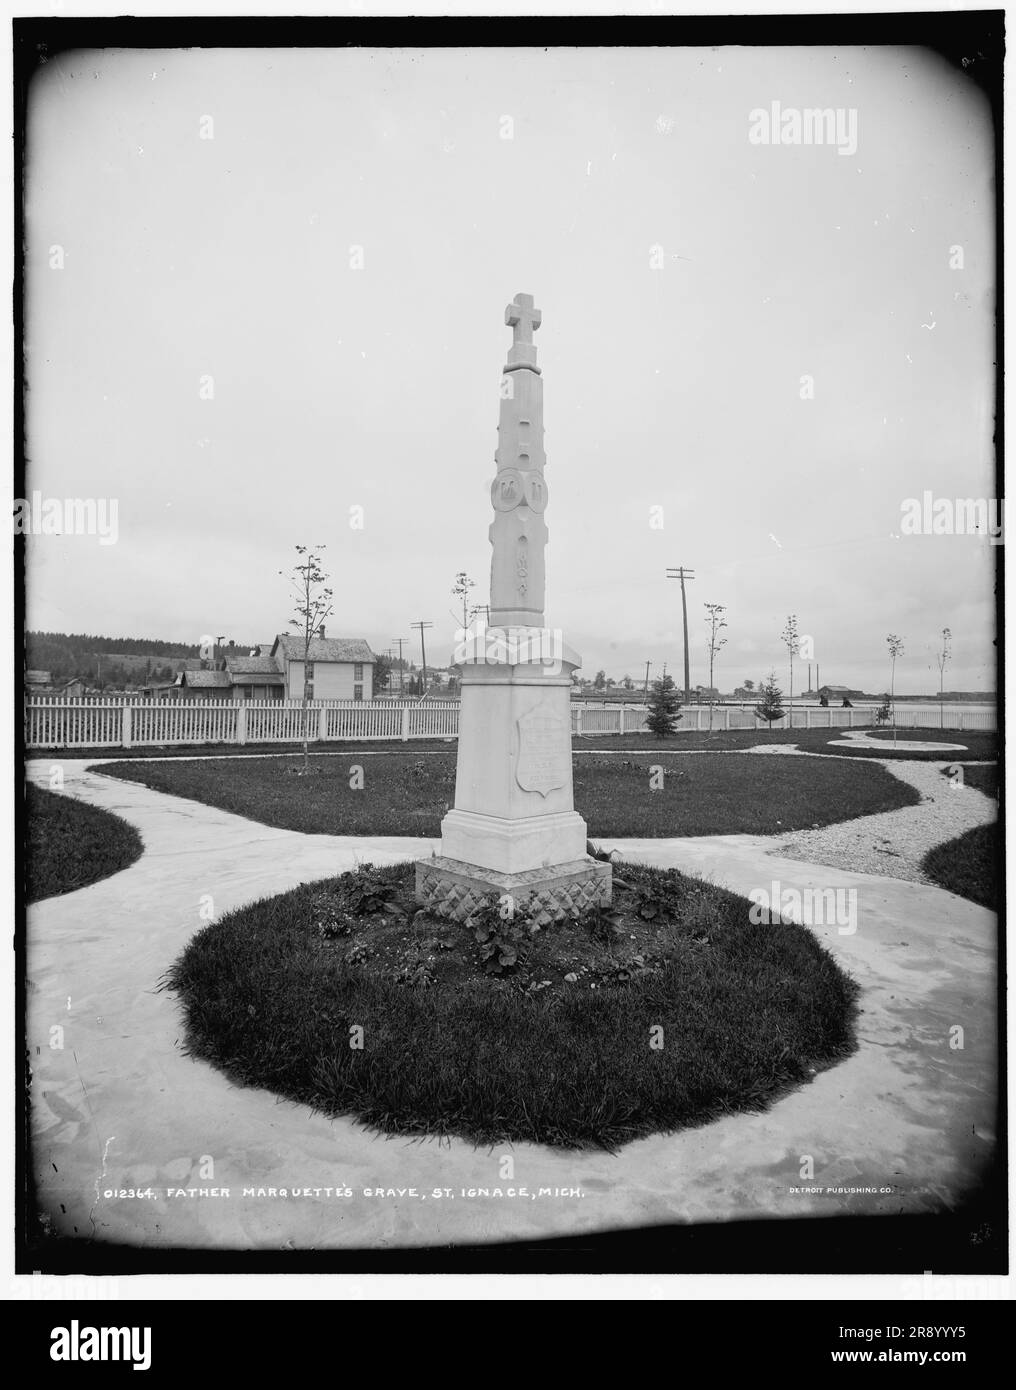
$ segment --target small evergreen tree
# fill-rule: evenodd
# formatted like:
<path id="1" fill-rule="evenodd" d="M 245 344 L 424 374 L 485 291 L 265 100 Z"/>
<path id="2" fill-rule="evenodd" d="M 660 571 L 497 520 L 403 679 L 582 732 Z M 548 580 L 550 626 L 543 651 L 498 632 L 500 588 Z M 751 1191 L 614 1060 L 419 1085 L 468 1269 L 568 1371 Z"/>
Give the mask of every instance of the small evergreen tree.
<path id="1" fill-rule="evenodd" d="M 760 683 L 760 700 L 754 711 L 756 717 L 767 722 L 770 728 L 773 721 L 782 718 L 785 712 L 782 705 L 782 690 L 776 685 L 775 672 L 770 672 L 769 676 Z"/>
<path id="2" fill-rule="evenodd" d="M 820 696 L 819 703 L 820 707 L 827 708 L 829 704 L 828 697 L 824 694 Z"/>
<path id="3" fill-rule="evenodd" d="M 888 692 L 883 695 L 883 701 L 880 707 L 875 711 L 875 722 L 879 725 L 884 725 L 889 723 L 891 716 L 891 699 Z"/>
<path id="4" fill-rule="evenodd" d="M 683 718 L 680 713 L 681 701 L 673 680 L 670 676 L 664 676 L 652 684 L 649 702 L 649 711 L 646 722 L 649 729 L 659 740 L 676 733 L 676 724 Z"/>

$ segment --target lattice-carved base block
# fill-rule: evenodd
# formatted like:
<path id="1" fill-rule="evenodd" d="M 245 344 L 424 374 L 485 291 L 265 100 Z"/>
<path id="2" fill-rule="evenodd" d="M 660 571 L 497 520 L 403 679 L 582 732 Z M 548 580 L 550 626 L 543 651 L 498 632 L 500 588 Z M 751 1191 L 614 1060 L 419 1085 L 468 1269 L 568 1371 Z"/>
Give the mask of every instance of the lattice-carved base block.
<path id="1" fill-rule="evenodd" d="M 492 894 L 510 894 L 518 906 L 543 926 L 598 905 L 609 905 L 612 894 L 612 871 L 609 863 L 586 858 L 568 863 L 514 874 L 506 874 L 442 857 L 416 861 L 415 894 L 417 902 L 427 911 L 455 921 L 464 921 Z"/>

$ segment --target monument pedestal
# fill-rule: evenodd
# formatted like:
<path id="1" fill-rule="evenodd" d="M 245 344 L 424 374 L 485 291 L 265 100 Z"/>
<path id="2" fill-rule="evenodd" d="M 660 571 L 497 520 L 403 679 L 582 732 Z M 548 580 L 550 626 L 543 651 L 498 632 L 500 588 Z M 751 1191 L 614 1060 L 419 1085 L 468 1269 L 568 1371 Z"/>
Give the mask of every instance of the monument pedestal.
<path id="1" fill-rule="evenodd" d="M 611 900 L 611 865 L 586 856 L 587 828 L 573 804 L 571 728 L 571 672 L 580 664 L 577 655 L 558 643 L 559 651 L 536 661 L 529 653 L 546 649 L 547 629 L 510 629 L 502 655 L 487 631 L 459 663 L 461 696 L 454 808 L 442 820 L 441 856 L 416 862 L 416 896 L 421 905 L 438 915 L 464 921 L 490 894 L 509 895 L 543 925 Z"/>
<path id="2" fill-rule="evenodd" d="M 522 912 L 542 926 L 611 901 L 611 865 L 584 856 L 575 862 L 513 874 L 503 874 L 441 856 L 416 862 L 416 898 L 421 906 L 436 915 L 464 922 L 491 894 L 510 895 Z"/>

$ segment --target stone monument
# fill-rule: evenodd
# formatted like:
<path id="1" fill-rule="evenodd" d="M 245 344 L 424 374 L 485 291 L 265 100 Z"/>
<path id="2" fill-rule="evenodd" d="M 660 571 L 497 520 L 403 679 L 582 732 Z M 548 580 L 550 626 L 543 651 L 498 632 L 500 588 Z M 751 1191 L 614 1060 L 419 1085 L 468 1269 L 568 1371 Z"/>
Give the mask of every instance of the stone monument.
<path id="1" fill-rule="evenodd" d="M 545 548 L 547 541 L 542 377 L 532 336 L 542 319 L 531 295 L 518 294 L 505 311 L 505 323 L 513 328 L 513 344 L 503 371 L 495 478 L 490 489 L 494 516 L 489 532 L 492 550 L 489 627 L 465 634 L 454 656 L 461 690 L 454 808 L 443 818 L 440 855 L 416 863 L 416 896 L 421 905 L 441 916 L 464 921 L 489 894 L 509 895 L 542 925 L 611 899 L 611 867 L 586 855 L 587 829 L 573 805 L 571 730 L 571 675 L 581 662 L 556 630 L 545 627 Z"/>

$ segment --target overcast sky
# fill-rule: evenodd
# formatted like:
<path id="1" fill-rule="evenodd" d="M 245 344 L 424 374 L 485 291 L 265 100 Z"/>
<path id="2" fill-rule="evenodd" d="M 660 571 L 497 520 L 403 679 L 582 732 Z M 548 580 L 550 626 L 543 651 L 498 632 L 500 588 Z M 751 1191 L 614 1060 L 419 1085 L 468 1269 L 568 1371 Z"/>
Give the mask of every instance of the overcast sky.
<path id="1" fill-rule="evenodd" d="M 946 688 L 994 689 L 993 548 L 979 536 L 899 536 L 904 498 L 993 496 L 994 214 L 992 127 L 977 89 L 938 58 L 914 49 L 724 49 L 84 52 L 50 62 L 31 93 L 27 198 L 28 484 L 45 497 L 117 498 L 119 538 L 37 537 L 28 542 L 30 627 L 196 641 L 205 633 L 261 642 L 287 626 L 294 544 L 323 544 L 336 595 L 330 634 L 364 637 L 382 651 L 416 619 L 432 620 L 427 656 L 445 662 L 453 641 L 453 575 L 466 569 L 485 602 L 500 370 L 511 342 L 503 308 L 518 291 L 533 293 L 544 320 L 535 340 L 544 374 L 548 493 L 547 618 L 583 656 L 585 671 L 641 677 L 646 659 L 677 674 L 681 659 L 680 587 L 664 578 L 666 566 L 688 565 L 693 683 L 707 681 L 703 602 L 725 603 L 728 627 L 715 681 L 724 690 L 786 662 L 778 634 L 790 612 L 813 641 L 823 682 L 885 689 L 887 632 L 904 637 L 898 692 L 938 689 L 932 653 L 944 625 L 955 634 Z M 772 105 L 856 110 L 857 149 L 752 144 L 750 112 Z M 363 530 L 349 528 L 352 505 L 365 508 Z"/>

